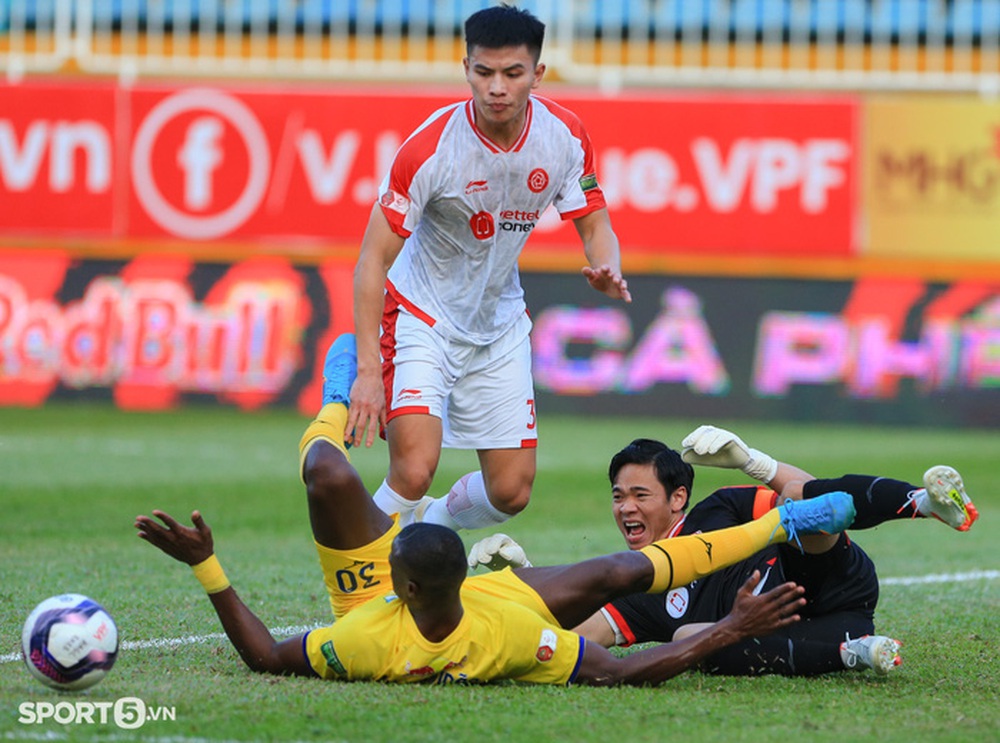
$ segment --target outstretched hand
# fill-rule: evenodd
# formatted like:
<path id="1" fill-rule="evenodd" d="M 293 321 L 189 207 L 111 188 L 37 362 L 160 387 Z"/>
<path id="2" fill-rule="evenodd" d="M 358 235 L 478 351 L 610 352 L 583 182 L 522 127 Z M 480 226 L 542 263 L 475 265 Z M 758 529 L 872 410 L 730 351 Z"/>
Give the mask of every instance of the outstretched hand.
<path id="1" fill-rule="evenodd" d="M 751 460 L 749 447 L 735 433 L 710 425 L 702 425 L 687 435 L 682 441 L 682 458 L 686 463 L 726 468 L 741 469 Z"/>
<path id="2" fill-rule="evenodd" d="M 791 582 L 787 582 L 759 595 L 753 593 L 761 581 L 760 571 L 755 571 L 738 590 L 733 607 L 729 615 L 744 637 L 750 637 L 766 635 L 800 620 L 799 609 L 806 604 L 803 587 Z"/>
<path id="3" fill-rule="evenodd" d="M 621 299 L 627 303 L 632 301 L 627 282 L 620 272 L 613 271 L 609 265 L 603 265 L 595 269 L 588 266 L 582 268 L 582 272 L 592 288 L 614 299 Z"/>
<path id="4" fill-rule="evenodd" d="M 687 463 L 728 468 L 737 468 L 755 479 L 765 483 L 771 483 L 778 474 L 781 464 L 768 454 L 748 446 L 739 436 L 727 430 L 704 424 L 686 436 L 682 442 L 682 458 Z M 811 479 L 808 473 L 796 469 L 796 474 Z M 786 472 L 789 466 L 785 465 Z"/>
<path id="5" fill-rule="evenodd" d="M 136 517 L 134 525 L 138 532 L 138 536 L 175 559 L 190 565 L 197 565 L 210 557 L 214 552 L 214 544 L 211 531 L 198 510 L 192 512 L 191 517 L 193 528 L 180 523 L 167 513 L 159 510 L 153 510 L 151 514 L 162 521 L 162 525 L 149 516 L 141 515 Z"/>

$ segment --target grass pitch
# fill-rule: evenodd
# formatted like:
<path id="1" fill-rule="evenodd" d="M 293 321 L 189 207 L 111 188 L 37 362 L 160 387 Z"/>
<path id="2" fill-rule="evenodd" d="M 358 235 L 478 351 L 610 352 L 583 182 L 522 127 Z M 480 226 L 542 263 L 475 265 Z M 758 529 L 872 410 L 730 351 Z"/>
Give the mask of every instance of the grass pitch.
<path id="1" fill-rule="evenodd" d="M 891 523 L 853 536 L 873 557 L 884 582 L 876 626 L 904 641 L 904 666 L 887 678 L 851 672 L 812 679 L 711 677 L 692 671 L 658 688 L 618 689 L 531 687 L 508 684 L 468 688 L 329 683 L 311 679 L 281 679 L 250 674 L 223 637 L 211 606 L 188 570 L 134 537 L 132 518 L 158 507 L 184 517 L 198 507 L 214 529 L 219 556 L 244 600 L 273 628 L 301 628 L 325 622 L 330 613 L 310 537 L 303 492 L 296 474 L 296 443 L 307 421 L 290 411 L 248 414 L 212 407 L 165 414 L 127 414 L 97 405 L 54 404 L 38 410 L 0 409 L 0 737 L 6 740 L 321 741 L 552 741 L 660 740 L 677 736 L 696 741 L 783 740 L 995 741 L 1000 724 L 1000 552 L 1000 431 L 906 429 L 717 421 L 735 430 L 752 445 L 822 476 L 864 471 L 918 482 L 925 467 L 944 462 L 959 468 L 982 516 L 972 531 L 962 535 L 932 521 Z M 636 435 L 661 438 L 674 446 L 699 420 L 545 418 L 543 411 L 538 475 L 532 505 L 503 529 L 521 541 L 536 564 L 571 561 L 622 548 L 611 516 L 606 466 L 611 454 Z M 30 679 L 17 655 L 22 621 L 39 600 L 61 592 L 83 592 L 104 604 L 116 619 L 125 645 L 109 678 L 82 694 L 58 694 Z M 162 717 L 130 731 L 108 723 L 20 723 L 21 704 L 114 702 L 132 696 Z M 472 453 L 445 453 L 434 490 L 441 491 L 475 464 Z M 385 472 L 385 446 L 353 454 L 370 487 L 376 486 Z M 743 481 L 738 473 L 700 468 L 695 483 L 695 500 L 721 485 Z M 467 545 L 488 533 L 465 534 Z M 975 573 L 950 580 L 928 576 Z"/>

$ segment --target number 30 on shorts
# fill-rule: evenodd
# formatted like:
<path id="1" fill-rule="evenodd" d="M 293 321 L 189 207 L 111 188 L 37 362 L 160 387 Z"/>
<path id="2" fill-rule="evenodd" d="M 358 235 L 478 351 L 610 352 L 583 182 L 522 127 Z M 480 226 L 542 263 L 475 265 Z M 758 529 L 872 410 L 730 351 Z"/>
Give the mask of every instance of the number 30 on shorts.
<path id="1" fill-rule="evenodd" d="M 359 588 L 367 589 L 380 583 L 374 576 L 375 566 L 372 562 L 356 564 L 350 568 L 341 569 L 336 571 L 335 576 L 339 590 L 347 594 L 352 593 Z"/>

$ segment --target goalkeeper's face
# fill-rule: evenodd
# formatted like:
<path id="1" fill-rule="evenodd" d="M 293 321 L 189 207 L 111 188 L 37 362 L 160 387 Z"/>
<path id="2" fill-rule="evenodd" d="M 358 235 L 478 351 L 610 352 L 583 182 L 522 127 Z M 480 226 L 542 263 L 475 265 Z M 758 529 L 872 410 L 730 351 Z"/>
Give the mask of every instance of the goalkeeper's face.
<path id="1" fill-rule="evenodd" d="M 671 530 L 681 521 L 688 496 L 687 489 L 682 486 L 669 495 L 656 476 L 654 465 L 650 464 L 627 464 L 620 469 L 612 488 L 613 506 L 613 515 L 629 549 L 638 550 L 656 541 L 671 536 Z"/>

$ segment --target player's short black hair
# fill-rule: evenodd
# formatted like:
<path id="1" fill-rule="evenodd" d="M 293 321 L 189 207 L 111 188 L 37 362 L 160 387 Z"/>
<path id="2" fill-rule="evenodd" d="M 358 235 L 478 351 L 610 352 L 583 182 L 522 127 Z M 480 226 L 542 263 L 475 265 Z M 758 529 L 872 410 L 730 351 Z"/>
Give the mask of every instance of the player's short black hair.
<path id="1" fill-rule="evenodd" d="M 431 595 L 451 593 L 459 588 L 469 570 L 463 542 L 455 531 L 444 526 L 424 523 L 414 523 L 403 528 L 393 542 L 394 557 L 407 572 L 410 578 L 420 585 L 423 591 Z"/>
<path id="2" fill-rule="evenodd" d="M 609 466 L 609 480 L 613 486 L 619 473 L 624 466 L 630 464 L 643 465 L 652 464 L 658 481 L 663 485 L 668 495 L 681 486 L 686 487 L 689 496 L 688 503 L 693 489 L 694 471 L 693 467 L 682 459 L 680 453 L 659 441 L 641 438 L 633 441 L 613 456 Z"/>
<path id="3" fill-rule="evenodd" d="M 545 25 L 529 11 L 505 4 L 501 4 L 472 13 L 465 22 L 465 34 L 467 54 L 471 56 L 472 49 L 477 46 L 489 49 L 526 46 L 537 65 L 544 40 Z"/>

